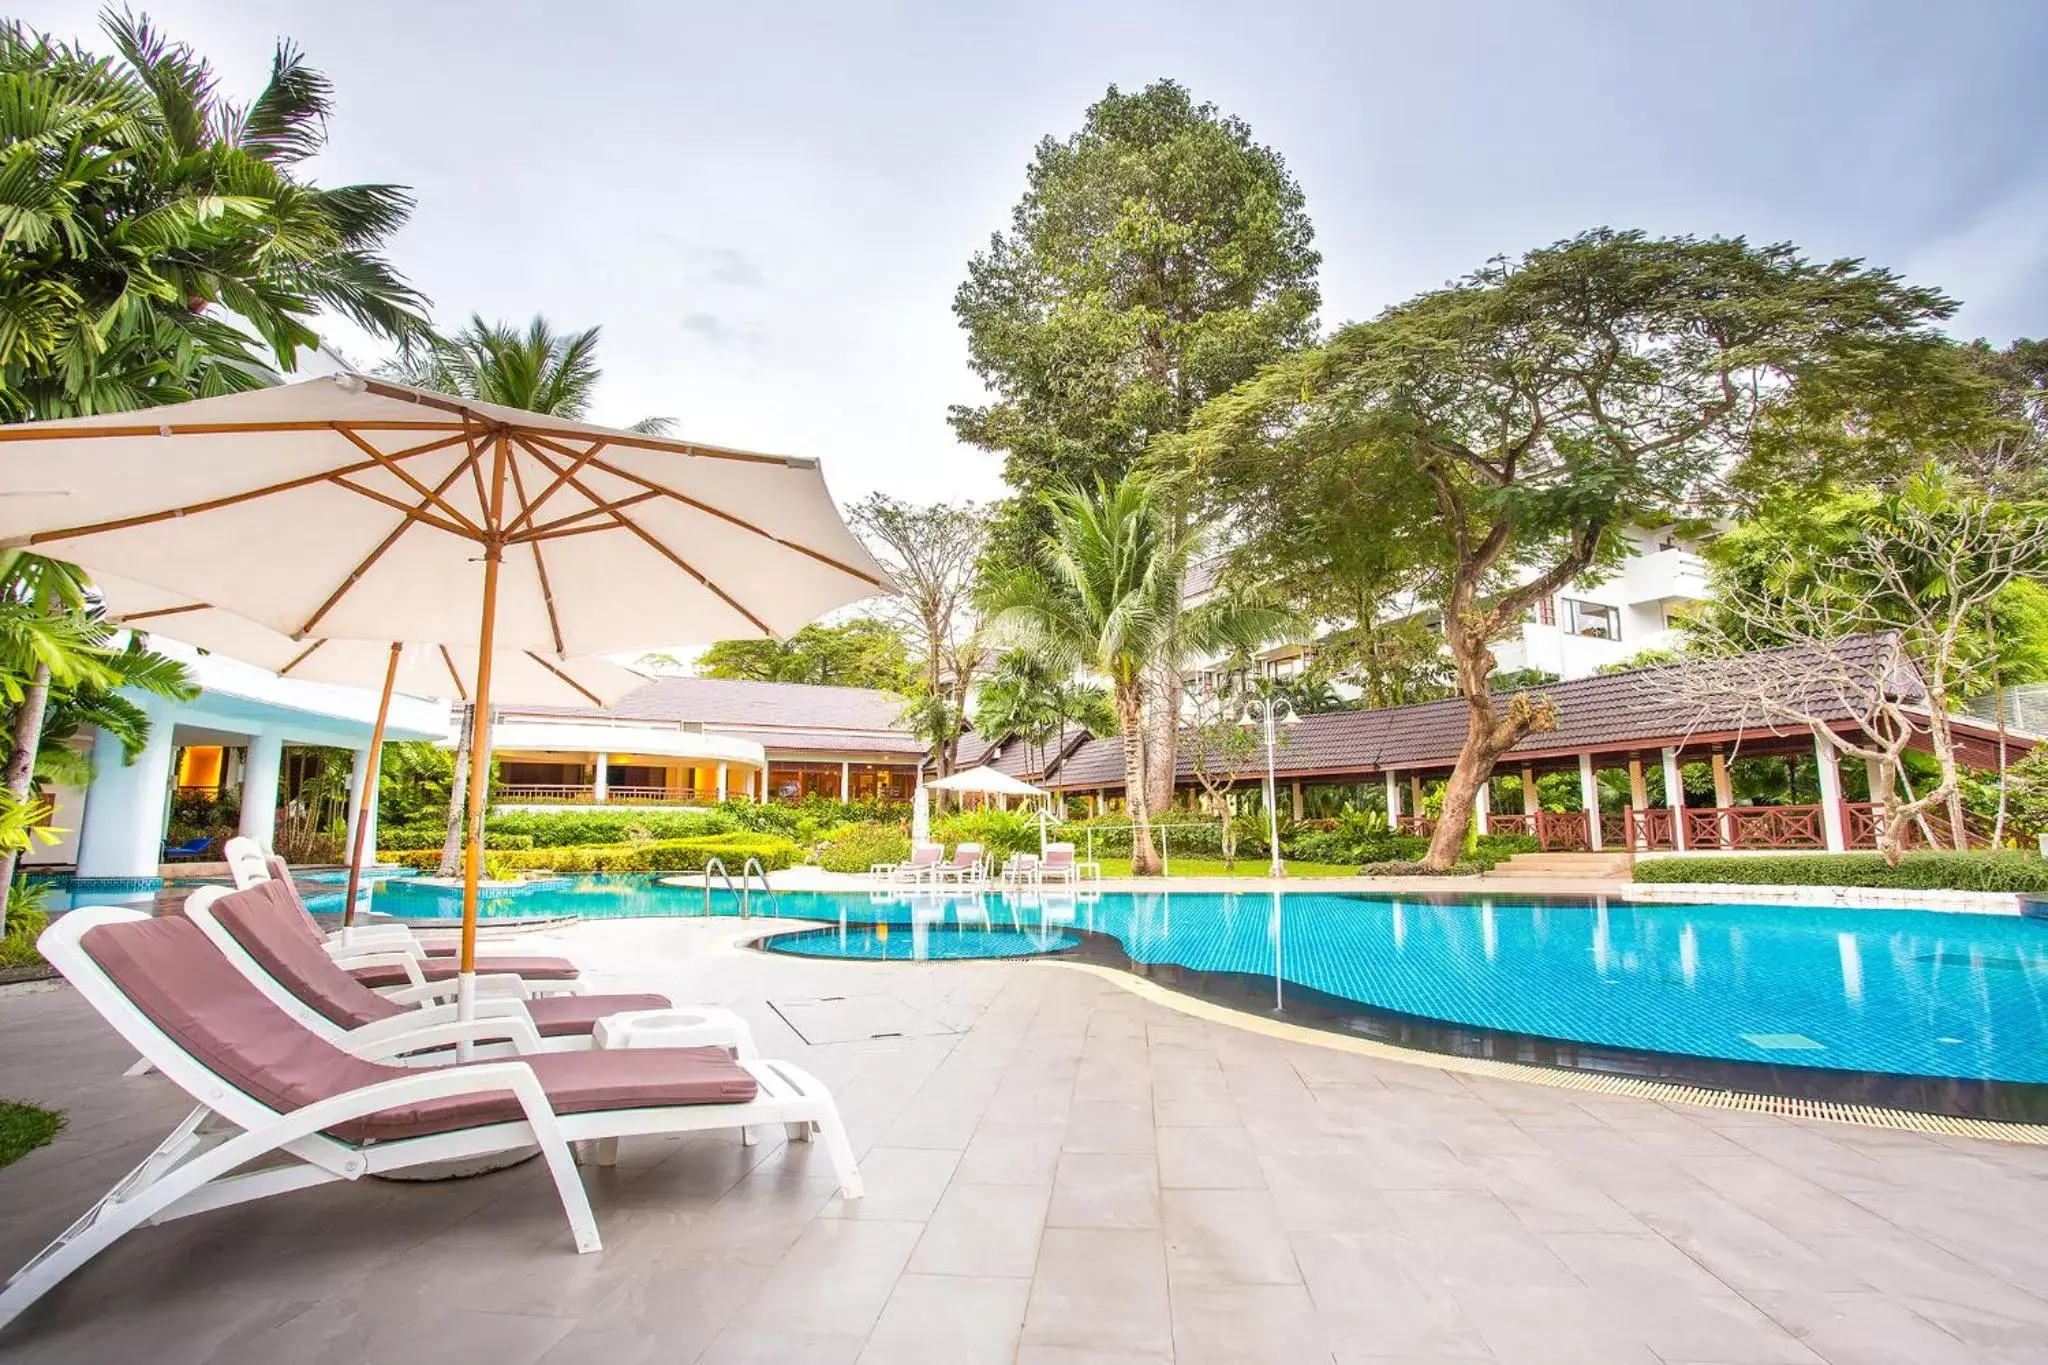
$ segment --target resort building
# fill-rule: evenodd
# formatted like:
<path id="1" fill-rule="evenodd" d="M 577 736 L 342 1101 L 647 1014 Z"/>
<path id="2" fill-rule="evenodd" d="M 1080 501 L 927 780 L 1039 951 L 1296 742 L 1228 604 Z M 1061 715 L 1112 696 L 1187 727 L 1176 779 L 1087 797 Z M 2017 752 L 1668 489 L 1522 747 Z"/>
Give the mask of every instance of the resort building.
<path id="1" fill-rule="evenodd" d="M 1499 763 L 1476 811 L 1479 832 L 1532 834 L 1545 850 L 1658 851 L 1785 849 L 1841 850 L 1874 847 L 1885 798 L 1863 764 L 1841 764 L 1834 748 L 1803 728 L 1780 728 L 1735 713 L 1705 714 L 1677 696 L 1672 676 L 1682 663 L 1567 681 L 1541 688 L 1560 712 L 1556 730 L 1530 735 Z M 1468 712 L 1462 698 L 1417 705 L 1304 715 L 1279 728 L 1273 759 L 1278 801 L 1295 820 L 1331 818 L 1349 811 L 1376 811 L 1402 832 L 1429 834 L 1431 815 L 1465 738 Z M 977 759 L 1104 811 L 1122 803 L 1124 766 L 1120 742 L 1077 735 L 1039 750 L 1013 740 L 976 749 Z M 1963 763 L 1982 771 L 1999 766 L 1999 735 L 1994 723 L 1960 714 L 1951 721 Z M 1769 763 L 1777 797 L 1738 802 L 1731 772 L 1736 763 Z M 1263 751 L 1240 768 L 1232 792 L 1241 808 L 1257 808 L 1266 771 Z M 1175 803 L 1198 805 L 1201 791 L 1182 744 Z M 1946 843 L 1947 818 L 1931 811 L 1909 834 L 1921 842 Z M 1569 809 L 1544 808 L 1543 779 L 1560 776 L 1573 796 Z M 2007 725 L 2007 759 L 2014 763 L 2043 739 Z M 1830 717 L 1837 730 L 1854 732 L 1844 708 Z"/>
<path id="2" fill-rule="evenodd" d="M 1501 671 L 1537 670 L 1567 680 L 1585 677 L 1644 653 L 1674 648 L 1679 642 L 1677 614 L 1708 596 L 1707 566 L 1700 552 L 1710 535 L 1686 535 L 1669 528 L 1659 531 L 1631 529 L 1623 534 L 1629 550 L 1620 568 L 1598 580 L 1576 580 L 1533 605 L 1514 634 L 1492 646 Z M 1314 643 L 1281 642 L 1258 654 L 1261 675 L 1283 679 L 1300 673 L 1316 655 Z M 1220 561 L 1211 561 L 1191 571 L 1186 596 L 1197 603 L 1214 591 Z M 1196 671 L 1214 678 L 1213 666 Z M 1350 624 L 1329 621 L 1331 629 Z"/>
<path id="3" fill-rule="evenodd" d="M 901 723 L 902 699 L 873 689 L 688 677 L 654 679 L 609 709 L 501 707 L 491 738 L 501 773 L 496 805 L 508 809 L 569 804 L 697 805 L 726 799 L 794 802 L 813 796 L 850 800 L 910 800 L 926 746 Z"/>
<path id="4" fill-rule="evenodd" d="M 164 852 L 164 839 L 173 801 L 202 802 L 233 813 L 236 830 L 268 846 L 274 843 L 281 814 L 290 815 L 292 750 L 308 747 L 347 750 L 352 756 L 347 807 L 351 841 L 378 703 L 374 694 L 358 689 L 283 678 L 217 654 L 203 653 L 158 637 L 151 647 L 182 662 L 202 692 L 191 702 L 175 703 L 138 693 L 122 694 L 150 716 L 149 742 L 129 763 L 117 739 L 103 732 L 91 739 L 94 778 L 86 789 L 59 787 L 50 793 L 54 810 L 47 824 L 61 836 L 55 845 L 34 844 L 23 860 L 32 867 L 74 864 L 84 889 L 136 889 L 155 884 Z M 395 695 L 386 734 L 391 741 L 443 740 L 449 732 L 446 704 Z"/>

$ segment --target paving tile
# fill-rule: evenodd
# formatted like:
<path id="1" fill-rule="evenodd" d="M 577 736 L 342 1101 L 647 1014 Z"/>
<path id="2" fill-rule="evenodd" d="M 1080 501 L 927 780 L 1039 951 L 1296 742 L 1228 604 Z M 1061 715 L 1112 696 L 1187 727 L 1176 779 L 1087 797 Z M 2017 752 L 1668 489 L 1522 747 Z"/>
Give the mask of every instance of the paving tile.
<path id="1" fill-rule="evenodd" d="M 1333 1359 L 1328 1334 L 1306 1289 L 1297 1284 L 1232 1284 L 1209 1286 L 1199 1293 L 1174 1293 L 1172 1311 L 1176 1365 L 1325 1365 Z"/>
<path id="2" fill-rule="evenodd" d="M 859 1360 L 865 1365 L 1007 1365 L 1015 1356 L 1030 1288 L 1030 1279 L 911 1274 L 901 1277 Z"/>
<path id="3" fill-rule="evenodd" d="M 1821 1294 L 1757 1292 L 1747 1296 L 1761 1310 L 1830 1365 L 1960 1365 L 1985 1359 L 1979 1350 L 1936 1327 L 1886 1295 L 1874 1293 Z"/>
<path id="4" fill-rule="evenodd" d="M 1160 1180 L 1157 1160 L 1150 1155 L 1067 1153 L 1060 1158 L 1046 1221 L 1049 1227 L 1156 1229 L 1160 1227 Z"/>
<path id="5" fill-rule="evenodd" d="M 1166 1355 L 1173 1349 L 1164 1248 L 1157 1231 L 1047 1228 L 1028 1303 L 1022 1342 L 1028 1346 L 1060 1346 Z"/>
<path id="6" fill-rule="evenodd" d="M 1169 1189 L 1161 1197 L 1169 1276 L 1177 1304 L 1182 1297 L 1200 1297 L 1215 1285 L 1299 1284 L 1302 1280 L 1292 1249 L 1270 1195 L 1262 1190 Z"/>
<path id="7" fill-rule="evenodd" d="M 865 1344 L 862 1336 L 839 1336 L 777 1330 L 771 1327 L 749 1326 L 724 1333 L 696 1360 L 695 1365 L 850 1365 L 857 1360 Z"/>
<path id="8" fill-rule="evenodd" d="M 946 1275 L 1029 1277 L 1035 1265 L 1052 1192 L 1044 1187 L 970 1184 L 954 1181 L 927 1222 L 908 1266 L 911 1272 Z"/>
<path id="9" fill-rule="evenodd" d="M 1153 1153 L 1155 1149 L 1153 1106 L 1150 1102 L 1127 1100 L 1076 1100 L 1070 1110 L 1063 1146 L 1064 1151 L 1072 1153 Z"/>
<path id="10" fill-rule="evenodd" d="M 922 1221 L 931 1214 L 952 1177 L 960 1157 L 957 1150 L 879 1147 L 869 1151 L 860 1161 L 865 1194 L 858 1200 L 846 1200 L 835 1195 L 820 1216 L 828 1218 L 878 1219 L 888 1221 Z"/>
<path id="11" fill-rule="evenodd" d="M 1502 1203 L 1489 1194 L 1460 1191 L 1388 1191 L 1385 1197 L 1425 1259 L 1449 1285 L 1575 1288 L 1579 1282 L 1537 1234 L 1524 1227 Z"/>
<path id="12" fill-rule="evenodd" d="M 923 1230 L 919 1223 L 819 1219 L 812 1223 L 738 1312 L 734 1324 L 743 1334 L 757 1329 L 777 1329 L 800 1334 L 864 1337 L 872 1328 Z"/>
<path id="13" fill-rule="evenodd" d="M 956 1167 L 954 1179 L 966 1182 L 1036 1185 L 1051 1185 L 1064 1139 L 1064 1124 L 984 1122 L 980 1125 Z"/>
<path id="14" fill-rule="evenodd" d="M 1487 1358 L 1491 1352 L 1457 1300 L 1428 1265 L 1415 1243 L 1402 1232 L 1304 1232 L 1291 1234 L 1289 1240 L 1319 1316 L 1339 1358 L 1389 1357 L 1398 1359 Z"/>
<path id="15" fill-rule="evenodd" d="M 1264 1188 L 1264 1178 L 1250 1135 L 1241 1128 L 1171 1128 L 1157 1130 L 1161 1186 L 1183 1188 Z"/>

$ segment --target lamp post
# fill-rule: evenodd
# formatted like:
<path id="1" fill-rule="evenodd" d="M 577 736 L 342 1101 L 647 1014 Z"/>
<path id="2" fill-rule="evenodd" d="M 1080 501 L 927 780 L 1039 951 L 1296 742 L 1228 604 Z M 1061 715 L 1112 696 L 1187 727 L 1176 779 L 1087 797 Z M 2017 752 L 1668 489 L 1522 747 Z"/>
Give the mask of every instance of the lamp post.
<path id="1" fill-rule="evenodd" d="M 1276 696 L 1256 697 L 1246 702 L 1240 717 L 1240 724 L 1247 727 L 1263 724 L 1267 763 L 1265 793 L 1269 830 L 1270 877 L 1277 879 L 1284 875 L 1277 825 L 1277 789 L 1275 777 L 1276 753 L 1275 717 L 1282 726 L 1291 728 L 1298 723 L 1299 717 L 1293 704 L 1284 697 Z"/>

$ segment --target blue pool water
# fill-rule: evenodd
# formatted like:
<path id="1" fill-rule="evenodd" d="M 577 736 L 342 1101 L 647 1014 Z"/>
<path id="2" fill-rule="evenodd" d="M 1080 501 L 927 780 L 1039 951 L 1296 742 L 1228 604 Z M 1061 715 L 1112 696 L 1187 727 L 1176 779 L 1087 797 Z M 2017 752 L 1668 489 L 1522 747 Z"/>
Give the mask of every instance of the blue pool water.
<path id="1" fill-rule="evenodd" d="M 866 893 L 782 893 L 772 909 L 756 899 L 755 912 L 891 928 L 889 947 L 850 954 L 894 957 L 905 940 L 968 945 L 943 930 L 1008 931 L 1004 951 L 1056 951 L 1076 930 L 1107 938 L 1133 963 L 1268 980 L 1283 1004 L 1290 987 L 1420 1019 L 1617 1048 L 1782 1066 L 2048 1084 L 2048 924 L 2012 916 L 1751 906 L 1680 906 L 1516 896 L 1396 895 L 1261 892 L 886 896 Z M 703 893 L 624 876 L 555 882 L 489 908 L 496 914 L 610 916 L 702 914 Z M 394 913 L 426 914 L 415 888 L 392 882 L 376 889 L 375 908 Z M 833 956 L 837 934 L 813 933 L 775 949 Z M 711 897 L 712 914 L 738 914 L 737 900 L 721 890 Z"/>

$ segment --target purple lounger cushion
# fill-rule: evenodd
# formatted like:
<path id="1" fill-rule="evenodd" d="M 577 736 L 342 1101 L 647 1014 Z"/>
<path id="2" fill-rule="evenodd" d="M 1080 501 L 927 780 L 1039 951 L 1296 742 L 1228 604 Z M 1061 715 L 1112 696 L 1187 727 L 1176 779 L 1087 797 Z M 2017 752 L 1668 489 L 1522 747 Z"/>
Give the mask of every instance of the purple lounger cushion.
<path id="1" fill-rule="evenodd" d="M 413 1009 L 374 992 L 356 976 L 340 968 L 329 956 L 287 882 L 272 880 L 218 899 L 212 907 L 215 918 L 258 964 L 296 997 L 340 1028 L 349 1029 L 409 1013 Z M 544 1036 L 571 1036 L 591 1033 L 598 1018 L 625 1011 L 669 1008 L 670 1000 L 650 993 L 544 997 L 526 1002 L 537 1029 Z"/>
<path id="2" fill-rule="evenodd" d="M 418 1074 L 417 1070 L 358 1059 L 306 1030 L 269 1001 L 224 958 L 191 921 L 174 916 L 94 927 L 79 939 L 83 950 L 154 1025 L 220 1078 L 273 1110 L 285 1113 L 366 1085 Z M 756 1081 L 720 1048 L 625 1050 L 538 1054 L 521 1060 L 533 1068 L 557 1113 L 746 1102 L 758 1094 Z M 409 1138 L 522 1118 L 522 1112 L 511 1092 L 488 1092 L 413 1103 L 337 1125 L 327 1132 L 350 1142 Z"/>

